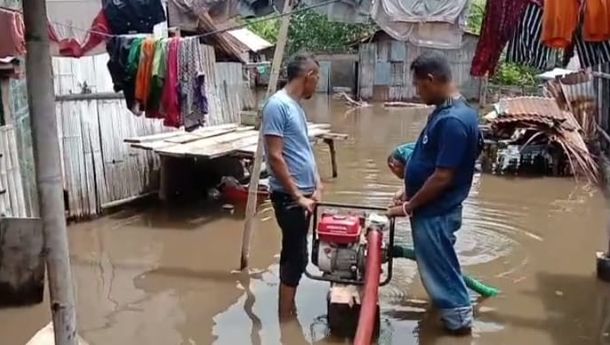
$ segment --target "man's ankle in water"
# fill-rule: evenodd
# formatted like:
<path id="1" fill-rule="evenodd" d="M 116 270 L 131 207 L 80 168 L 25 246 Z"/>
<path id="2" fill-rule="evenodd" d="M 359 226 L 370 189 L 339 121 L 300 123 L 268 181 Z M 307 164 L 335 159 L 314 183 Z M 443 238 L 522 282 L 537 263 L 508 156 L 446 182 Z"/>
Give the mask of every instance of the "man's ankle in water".
<path id="1" fill-rule="evenodd" d="M 296 291 L 296 287 L 293 287 L 282 284 L 280 284 L 279 290 L 278 309 L 279 317 L 280 321 L 288 321 L 293 320 L 296 316 L 296 308 L 295 301 Z"/>

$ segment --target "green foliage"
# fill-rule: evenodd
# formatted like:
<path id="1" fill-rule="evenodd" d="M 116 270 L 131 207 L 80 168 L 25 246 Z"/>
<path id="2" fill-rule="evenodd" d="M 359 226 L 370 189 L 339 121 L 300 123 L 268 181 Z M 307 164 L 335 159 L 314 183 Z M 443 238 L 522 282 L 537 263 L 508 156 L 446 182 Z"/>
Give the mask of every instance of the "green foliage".
<path id="1" fill-rule="evenodd" d="M 314 53 L 334 53 L 349 52 L 351 49 L 351 44 L 375 32 L 376 28 L 374 25 L 360 24 L 348 24 L 333 22 L 329 21 L 325 16 L 321 15 L 314 11 L 310 10 L 294 14 L 291 19 L 289 30 L 288 53 L 292 54 L 303 50 Z M 249 28 L 270 42 L 276 42 L 280 24 L 279 19 L 272 19 L 266 21 L 250 22 Z"/>
<path id="2" fill-rule="evenodd" d="M 347 52 L 351 50 L 351 44 L 375 32 L 376 27 L 372 25 L 358 24 L 346 24 L 328 21 L 326 16 L 321 15 L 314 11 L 306 11 L 296 14 L 290 24 L 289 35 L 290 38 L 289 49 L 290 54 L 303 50 L 315 53 L 330 53 Z"/>
<path id="3" fill-rule="evenodd" d="M 473 0 L 471 4 L 470 10 L 467 22 L 467 26 L 470 31 L 474 33 L 479 34 L 481 29 L 483 20 L 485 15 L 486 0 Z"/>
<path id="4" fill-rule="evenodd" d="M 267 41 L 275 43 L 277 39 L 279 32 L 280 23 L 278 19 L 270 19 L 272 20 L 258 21 L 253 20 L 248 22 L 249 29 L 256 33 Z"/>
<path id="5" fill-rule="evenodd" d="M 493 83 L 504 85 L 533 86 L 537 84 L 535 77 L 536 73 L 535 69 L 525 66 L 518 65 L 513 63 L 503 62 L 500 66 L 497 72 L 494 76 L 492 80 Z"/>

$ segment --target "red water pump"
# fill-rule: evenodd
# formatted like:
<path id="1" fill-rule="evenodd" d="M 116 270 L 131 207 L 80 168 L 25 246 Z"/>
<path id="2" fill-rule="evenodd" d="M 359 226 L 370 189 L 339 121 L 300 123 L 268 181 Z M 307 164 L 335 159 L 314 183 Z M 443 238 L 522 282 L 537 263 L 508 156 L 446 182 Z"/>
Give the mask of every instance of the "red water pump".
<path id="1" fill-rule="evenodd" d="M 391 282 L 393 261 L 390 248 L 394 245 L 395 221 L 384 216 L 385 209 L 381 208 L 356 205 L 321 203 L 316 206 L 313 222 L 311 260 L 321 272 L 317 274 L 306 271 L 308 277 L 315 280 L 326 281 L 331 283 L 328 299 L 328 321 L 331 332 L 350 337 L 359 326 L 358 315 L 362 306 L 362 312 L 371 313 L 365 310 L 365 297 L 371 306 L 377 307 L 372 318 L 378 318 L 377 288 Z M 385 279 L 381 280 L 381 271 L 384 264 Z"/>

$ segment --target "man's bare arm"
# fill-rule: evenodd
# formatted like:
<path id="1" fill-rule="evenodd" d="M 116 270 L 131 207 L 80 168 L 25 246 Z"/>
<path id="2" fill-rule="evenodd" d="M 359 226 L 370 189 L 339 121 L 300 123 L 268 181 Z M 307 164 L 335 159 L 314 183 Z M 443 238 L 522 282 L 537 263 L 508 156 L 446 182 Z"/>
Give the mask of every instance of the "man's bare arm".
<path id="1" fill-rule="evenodd" d="M 440 197 L 443 192 L 450 186 L 454 178 L 455 174 L 454 170 L 450 169 L 442 168 L 437 167 L 433 174 L 428 178 L 420 190 L 408 201 L 410 210 L 415 210 L 426 205 L 431 202 Z"/>
<path id="2" fill-rule="evenodd" d="M 268 162 L 275 176 L 283 186 L 286 192 L 290 194 L 295 200 L 299 199 L 302 195 L 299 190 L 296 184 L 293 180 L 291 176 L 286 163 L 282 154 L 283 144 L 283 138 L 279 136 L 267 135 L 264 138 L 266 146 Z"/>

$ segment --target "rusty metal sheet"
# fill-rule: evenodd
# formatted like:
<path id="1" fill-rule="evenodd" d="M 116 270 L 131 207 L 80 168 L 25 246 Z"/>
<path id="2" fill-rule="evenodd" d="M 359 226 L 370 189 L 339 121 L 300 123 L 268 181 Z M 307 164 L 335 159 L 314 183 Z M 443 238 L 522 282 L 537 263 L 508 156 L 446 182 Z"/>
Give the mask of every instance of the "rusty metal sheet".
<path id="1" fill-rule="evenodd" d="M 499 113 L 503 116 L 526 115 L 558 119 L 566 119 L 562 111 L 559 107 L 556 101 L 552 98 L 528 96 L 525 97 L 503 98 L 499 101 Z"/>

